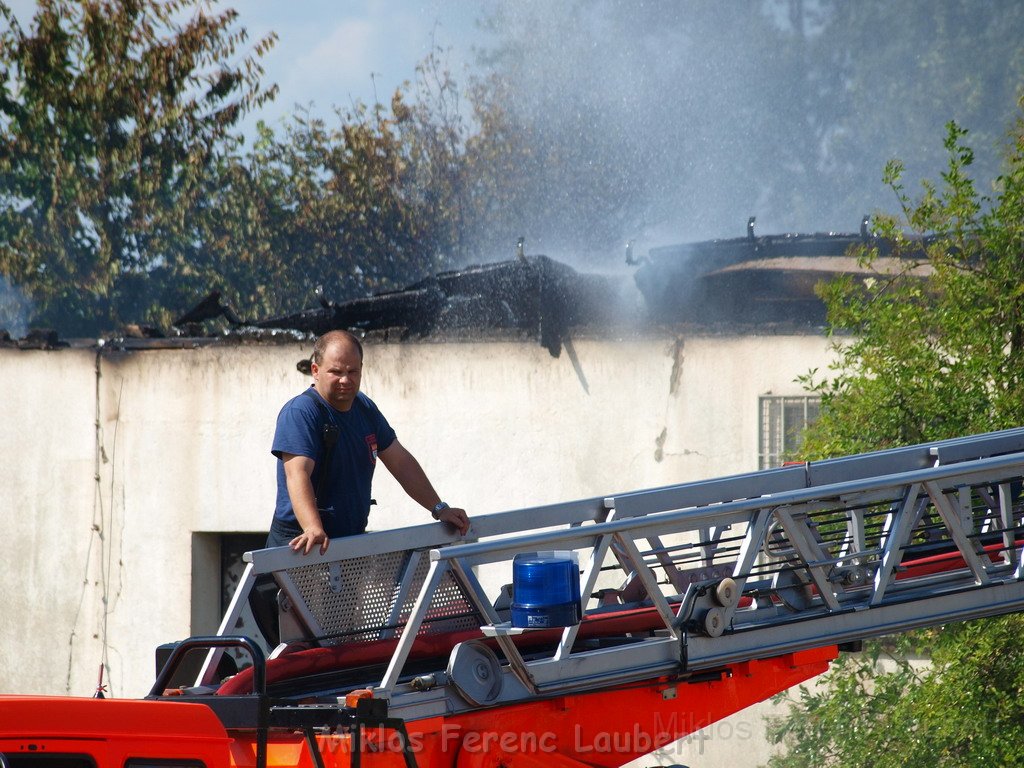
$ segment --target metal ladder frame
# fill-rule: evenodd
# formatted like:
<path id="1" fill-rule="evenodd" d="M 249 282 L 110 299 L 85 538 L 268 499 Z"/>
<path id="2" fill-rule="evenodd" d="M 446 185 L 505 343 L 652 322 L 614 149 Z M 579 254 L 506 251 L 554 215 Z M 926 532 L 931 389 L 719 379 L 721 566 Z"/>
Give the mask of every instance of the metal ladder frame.
<path id="1" fill-rule="evenodd" d="M 952 621 L 1000 614 L 1024 608 L 1020 489 L 1024 481 L 1024 428 L 702 481 L 473 518 L 472 542 L 463 543 L 440 523 L 332 541 L 326 554 L 302 557 L 285 548 L 253 552 L 218 634 L 229 634 L 257 577 L 272 573 L 296 619 L 291 626 L 309 643 L 332 642 L 317 635 L 317 611 L 298 591 L 290 573 L 298 568 L 321 567 L 326 591 L 345 560 L 405 552 L 407 559 L 393 586 L 394 602 L 376 637 L 395 642 L 390 659 L 373 692 L 406 718 L 438 715 L 562 693 L 592 690 L 666 675 L 679 677 L 733 663 Z M 583 625 L 567 627 L 542 649 L 520 647 L 524 630 L 511 626 L 497 610 L 495 592 L 484 587 L 477 570 L 510 564 L 515 554 L 556 549 L 582 552 L 581 602 L 588 618 L 642 604 L 654 619 L 646 630 L 619 643 L 591 648 L 578 644 Z M 405 672 L 417 639 L 437 620 L 439 587 L 455 583 L 491 644 L 472 639 L 454 646 L 445 669 L 428 676 Z M 934 543 L 952 559 L 944 572 L 918 574 L 905 566 L 915 551 L 929 552 Z M 595 592 L 610 571 L 619 571 L 621 606 L 602 605 Z"/>

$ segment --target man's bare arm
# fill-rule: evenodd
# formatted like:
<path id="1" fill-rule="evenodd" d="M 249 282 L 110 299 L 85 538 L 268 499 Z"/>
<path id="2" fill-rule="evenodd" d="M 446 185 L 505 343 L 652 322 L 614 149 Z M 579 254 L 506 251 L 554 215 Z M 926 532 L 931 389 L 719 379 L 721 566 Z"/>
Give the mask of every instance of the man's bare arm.
<path id="1" fill-rule="evenodd" d="M 321 554 L 325 553 L 329 543 L 329 539 L 322 526 L 322 522 L 318 509 L 311 478 L 315 463 L 313 459 L 295 454 L 282 453 L 287 488 L 294 513 L 303 533 L 291 540 L 288 545 L 294 550 L 307 554 L 318 546 Z"/>
<path id="2" fill-rule="evenodd" d="M 410 497 L 426 509 L 432 511 L 441 500 L 419 463 L 411 453 L 396 439 L 387 448 L 377 454 L 380 459 Z M 470 523 L 465 510 L 453 506 L 441 511 L 437 519 L 455 526 L 463 536 L 468 532 Z"/>

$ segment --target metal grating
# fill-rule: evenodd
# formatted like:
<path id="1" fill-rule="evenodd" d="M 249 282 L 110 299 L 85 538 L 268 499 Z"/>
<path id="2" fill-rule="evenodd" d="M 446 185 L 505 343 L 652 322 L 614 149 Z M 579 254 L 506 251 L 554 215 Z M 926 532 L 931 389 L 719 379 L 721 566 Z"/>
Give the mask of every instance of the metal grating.
<path id="1" fill-rule="evenodd" d="M 413 551 L 400 551 L 294 568 L 287 571 L 304 602 L 320 627 L 318 638 L 324 646 L 401 637 L 427 573 L 430 560 L 421 556 L 413 573 L 405 574 Z M 424 635 L 479 627 L 485 620 L 475 611 L 458 583 L 447 572 L 434 592 L 418 634 Z M 410 580 L 402 590 L 402 577 Z"/>

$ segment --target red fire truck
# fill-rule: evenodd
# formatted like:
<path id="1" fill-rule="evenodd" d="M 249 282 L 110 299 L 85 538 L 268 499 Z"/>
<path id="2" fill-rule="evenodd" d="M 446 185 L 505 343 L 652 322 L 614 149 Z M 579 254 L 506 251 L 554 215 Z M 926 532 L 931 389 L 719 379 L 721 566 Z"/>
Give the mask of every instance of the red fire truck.
<path id="1" fill-rule="evenodd" d="M 1024 603 L 1021 553 L 1024 473 L 1024 428 L 475 518 L 469 540 L 433 524 L 332 541 L 326 553 L 300 556 L 286 548 L 248 552 L 245 572 L 216 636 L 196 637 L 161 649 L 160 671 L 149 695 L 141 700 L 0 696 L 0 768 L 322 766 L 499 768 L 620 766 L 824 671 L 836 655 L 865 638 L 1020 610 Z"/>

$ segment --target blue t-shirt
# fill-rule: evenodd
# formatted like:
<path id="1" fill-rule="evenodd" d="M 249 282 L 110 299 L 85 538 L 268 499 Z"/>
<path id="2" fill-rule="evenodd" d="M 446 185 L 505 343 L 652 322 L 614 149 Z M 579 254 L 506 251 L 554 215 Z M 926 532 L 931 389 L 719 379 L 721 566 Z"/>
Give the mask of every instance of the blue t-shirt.
<path id="1" fill-rule="evenodd" d="M 279 414 L 271 452 L 280 459 L 284 452 L 314 459 L 315 465 L 311 478 L 323 526 L 329 537 L 334 538 L 362 533 L 366 528 L 371 498 L 371 485 L 378 451 L 386 450 L 396 438 L 395 432 L 370 398 L 360 392 L 348 411 L 337 411 L 311 387 L 310 391 L 317 401 L 303 393 L 286 403 Z M 287 488 L 283 461 L 277 461 L 277 497 L 275 518 L 294 526 L 297 522 Z M 339 436 L 331 454 L 329 468 L 323 465 L 325 451 L 322 428 L 327 418 L 339 429 Z"/>

